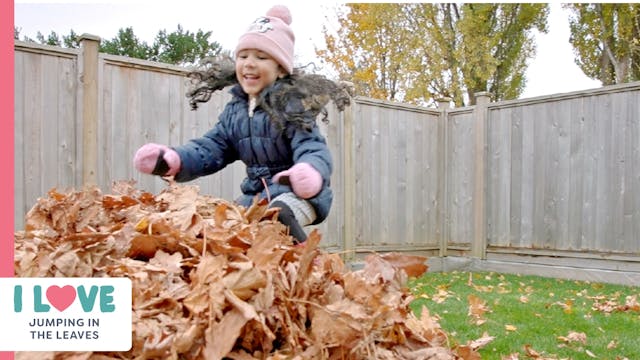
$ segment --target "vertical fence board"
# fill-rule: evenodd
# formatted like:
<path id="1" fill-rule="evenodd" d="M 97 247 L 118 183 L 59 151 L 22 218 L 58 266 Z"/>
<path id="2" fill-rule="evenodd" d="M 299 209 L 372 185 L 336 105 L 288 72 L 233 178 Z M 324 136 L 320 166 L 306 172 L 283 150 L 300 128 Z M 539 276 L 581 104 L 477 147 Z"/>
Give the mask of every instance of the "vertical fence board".
<path id="1" fill-rule="evenodd" d="M 541 125 L 545 130 L 545 138 L 546 142 L 542 144 L 546 149 L 544 199 L 543 211 L 544 223 L 543 247 L 549 249 L 555 248 L 557 238 L 553 235 L 558 234 L 558 224 L 559 220 L 558 207 L 558 186 L 559 182 L 557 178 L 560 168 L 559 164 L 560 160 L 559 155 L 559 119 L 557 113 L 557 107 L 546 107 L 546 118 Z"/>
<path id="2" fill-rule="evenodd" d="M 569 172 L 567 182 L 566 180 L 568 194 L 567 199 L 568 203 L 567 218 L 567 249 L 572 250 L 579 250 L 581 245 L 583 233 L 582 213 L 584 208 L 583 194 L 585 153 L 584 143 L 585 129 L 585 124 L 583 102 L 581 98 L 576 99 L 571 99 L 567 101 L 567 111 L 572 117 L 568 127 L 569 148 L 568 149 Z"/>
<path id="3" fill-rule="evenodd" d="M 404 215 L 407 226 L 406 227 L 405 246 L 417 246 L 424 243 L 423 235 L 425 232 L 424 222 L 425 218 L 421 216 L 421 203 L 423 202 L 425 187 L 429 186 L 427 177 L 422 174 L 427 165 L 427 160 L 423 165 L 421 162 L 421 147 L 424 146 L 422 129 L 427 126 L 421 122 L 427 123 L 427 119 L 423 120 L 413 113 L 407 125 L 407 133 L 413 137 L 411 141 L 407 140 L 406 147 L 406 152 L 404 161 L 405 165 L 404 181 L 406 182 L 404 186 L 407 192 L 407 202 Z"/>
<path id="4" fill-rule="evenodd" d="M 575 121 L 575 116 L 571 112 L 571 103 L 568 101 L 563 101 L 558 103 L 556 123 L 557 123 L 558 143 L 558 154 L 556 158 L 558 163 L 556 176 L 557 180 L 556 192 L 555 196 L 557 208 L 557 215 L 556 222 L 557 234 L 553 236 L 555 240 L 554 246 L 562 246 L 566 247 L 569 242 L 569 210 L 571 206 L 569 202 L 569 198 L 573 190 L 570 186 L 571 172 L 571 123 Z"/>
<path id="5" fill-rule="evenodd" d="M 378 128 L 375 130 L 377 134 L 376 156 L 371 160 L 379 163 L 378 171 L 367 174 L 370 177 L 377 183 L 374 187 L 375 191 L 372 195 L 377 201 L 373 204 L 366 204 L 375 208 L 375 218 L 380 223 L 379 232 L 369 233 L 370 245 L 387 245 L 392 235 L 390 228 L 390 224 L 391 220 L 390 216 L 385 216 L 388 210 L 392 211 L 390 204 L 395 194 L 395 189 L 391 187 L 392 183 L 390 178 L 398 175 L 390 171 L 390 159 L 393 149 L 390 148 L 390 133 L 391 131 L 388 117 L 388 113 L 386 109 L 380 109 L 370 106 L 369 110 L 376 113 L 377 122 Z M 374 176 L 378 177 L 377 180 Z"/>
<path id="6" fill-rule="evenodd" d="M 583 192 L 584 206 L 582 207 L 583 221 L 583 234 L 580 249 L 589 249 L 595 245 L 597 221 L 596 210 L 598 206 L 597 199 L 597 161 L 598 155 L 597 153 L 598 145 L 597 141 L 598 137 L 596 105 L 593 98 L 585 98 L 584 108 L 587 110 L 584 115 L 585 121 L 584 143 L 585 155 L 585 166 L 583 176 L 584 187 Z"/>
<path id="7" fill-rule="evenodd" d="M 447 243 L 452 246 L 462 246 L 467 247 L 472 238 L 471 227 L 473 223 L 473 199 L 472 192 L 474 184 L 473 177 L 473 163 L 474 147 L 473 117 L 470 111 L 460 112 L 452 110 L 446 124 L 448 149 L 445 148 L 447 160 L 445 181 L 447 182 L 446 189 L 446 213 L 448 233 Z"/>
<path id="8" fill-rule="evenodd" d="M 507 189 L 510 193 L 509 200 L 509 218 L 507 219 L 509 223 L 508 241 L 507 246 L 521 246 L 521 240 L 522 226 L 521 222 L 522 216 L 522 199 L 523 179 L 523 132 L 522 109 L 521 107 L 509 109 L 508 115 L 512 119 L 510 128 L 511 150 L 509 155 L 510 159 L 509 175 L 511 182 L 511 186 Z"/>
<path id="9" fill-rule="evenodd" d="M 606 95 L 596 108 L 596 126 L 595 143 L 597 147 L 595 150 L 596 170 L 595 174 L 596 180 L 596 186 L 595 219 L 596 227 L 594 241 L 591 247 L 596 248 L 603 248 L 604 242 L 611 227 L 612 210 L 610 207 L 610 202 L 608 198 L 610 194 L 611 179 L 609 175 L 612 167 L 610 160 L 612 131 L 611 120 L 611 95 Z"/>
<path id="10" fill-rule="evenodd" d="M 440 114 L 431 114 L 419 122 L 424 125 L 424 130 L 420 139 L 422 156 L 415 160 L 423 159 L 418 164 L 423 178 L 417 182 L 423 191 L 423 197 L 420 206 L 420 211 L 416 210 L 420 217 L 424 218 L 426 228 L 421 238 L 427 246 L 435 246 L 439 247 L 444 240 L 443 235 L 443 231 L 444 224 L 442 210 L 445 203 L 440 201 L 441 194 L 444 193 L 443 186 L 445 182 L 444 177 L 440 169 L 440 164 L 443 160 L 445 156 L 444 137 L 440 138 L 439 133 L 439 129 L 446 126 Z"/>
<path id="11" fill-rule="evenodd" d="M 409 181 L 407 175 L 407 142 L 411 143 L 415 142 L 415 138 L 407 133 L 407 124 L 413 121 L 412 114 L 404 114 L 398 111 L 395 111 L 390 114 L 390 121 L 389 141 L 392 147 L 392 155 L 389 160 L 390 161 L 389 168 L 395 177 L 392 177 L 390 186 L 392 197 L 388 203 L 395 210 L 397 215 L 393 217 L 386 216 L 393 220 L 388 233 L 389 240 L 389 244 L 398 247 L 403 247 L 409 239 L 407 228 L 414 225 L 408 222 L 407 209 L 411 207 L 412 198 L 407 190 Z"/>
<path id="12" fill-rule="evenodd" d="M 616 249 L 624 249 L 624 228 L 623 224 L 624 216 L 624 208 L 623 204 L 625 195 L 625 165 L 624 150 L 627 137 L 626 133 L 627 131 L 625 121 L 623 117 L 626 110 L 623 105 L 626 100 L 623 94 L 612 94 L 611 117 L 611 152 L 610 156 L 611 172 L 609 175 L 612 179 L 610 185 L 608 198 L 611 208 L 611 221 L 610 236 L 614 243 L 609 245 Z"/>
<path id="13" fill-rule="evenodd" d="M 504 246 L 510 246 L 510 212 L 511 198 L 512 194 L 510 188 L 512 182 L 511 175 L 511 164 L 512 160 L 511 147 L 512 146 L 511 139 L 512 135 L 511 122 L 511 110 L 495 112 L 488 122 L 488 138 L 492 140 L 488 143 L 487 162 L 488 166 L 491 170 L 488 175 L 488 191 L 492 196 L 493 201 L 487 204 L 488 212 L 488 218 L 492 220 L 487 224 L 487 232 L 489 237 L 493 239 L 494 243 Z"/>
<path id="14" fill-rule="evenodd" d="M 26 154 L 26 134 L 27 122 L 33 120 L 26 115 L 28 111 L 26 107 L 28 87 L 25 66 L 29 55 L 22 52 L 16 51 L 14 63 L 14 75 L 16 79 L 20 79 L 23 81 L 14 81 L 14 165 L 14 228 L 19 229 L 22 227 L 24 216 L 27 210 L 28 202 L 33 200 L 27 197 L 28 163 L 25 158 Z"/>
<path id="15" fill-rule="evenodd" d="M 549 157 L 548 151 L 549 131 L 546 126 L 548 113 L 544 104 L 535 105 L 541 115 L 534 119 L 533 130 L 533 152 L 535 155 L 533 158 L 533 181 L 532 185 L 533 197 L 533 211 L 532 218 L 533 228 L 532 247 L 539 248 L 545 248 L 546 240 L 546 226 L 547 217 L 545 213 L 545 209 L 546 189 L 549 173 L 546 165 Z"/>
<path id="16" fill-rule="evenodd" d="M 625 219 L 624 223 L 625 235 L 625 246 L 622 251 L 633 253 L 639 253 L 640 251 L 640 218 L 640 121 L 638 121 L 638 105 L 640 102 L 640 90 L 632 93 L 627 93 L 626 110 L 626 127 L 625 136 L 627 136 L 625 156 L 625 161 L 628 165 L 625 175 L 625 183 L 628 190 L 628 194 L 624 199 L 624 213 Z"/>
<path id="17" fill-rule="evenodd" d="M 521 215 L 520 221 L 519 247 L 531 247 L 534 240 L 534 186 L 535 180 L 534 175 L 535 169 L 534 165 L 535 157 L 534 155 L 535 149 L 534 145 L 535 133 L 534 133 L 538 109 L 533 105 L 522 109 L 523 113 L 522 118 L 522 157 L 518 160 L 521 164 L 522 173 L 521 194 L 518 196 L 521 200 Z"/>

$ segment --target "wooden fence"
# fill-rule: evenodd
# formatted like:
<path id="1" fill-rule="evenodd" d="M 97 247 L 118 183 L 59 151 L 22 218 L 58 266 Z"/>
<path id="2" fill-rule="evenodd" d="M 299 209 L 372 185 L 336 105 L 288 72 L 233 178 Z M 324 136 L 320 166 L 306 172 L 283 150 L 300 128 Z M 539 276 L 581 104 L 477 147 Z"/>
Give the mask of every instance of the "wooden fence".
<path id="1" fill-rule="evenodd" d="M 490 103 L 486 94 L 478 94 L 478 106 L 453 109 L 445 101 L 436 109 L 359 98 L 342 114 L 331 108 L 329 125 L 321 124 L 334 156 L 335 170 L 331 181 L 336 195 L 330 217 L 319 228 L 323 235 L 323 244 L 329 251 L 341 251 L 351 260 L 370 251 L 407 251 L 433 256 L 459 255 L 482 259 L 518 259 L 535 257 L 538 261 L 588 264 L 640 272 L 640 82 L 591 90 L 519 100 Z M 134 179 L 141 189 L 157 193 L 166 185 L 160 178 L 137 173 L 130 162 L 136 149 L 147 141 L 177 145 L 202 134 L 213 126 L 230 95 L 221 93 L 195 111 L 188 109 L 185 68 L 98 53 L 98 38 L 84 36 L 81 50 L 70 50 L 15 41 L 15 228 L 22 229 L 27 210 L 52 188 L 82 188 L 83 184 L 96 184 L 109 193 L 113 181 Z M 239 184 L 245 173 L 242 164 L 235 164 L 217 174 L 194 181 L 205 194 L 232 199 L 239 195 Z"/>

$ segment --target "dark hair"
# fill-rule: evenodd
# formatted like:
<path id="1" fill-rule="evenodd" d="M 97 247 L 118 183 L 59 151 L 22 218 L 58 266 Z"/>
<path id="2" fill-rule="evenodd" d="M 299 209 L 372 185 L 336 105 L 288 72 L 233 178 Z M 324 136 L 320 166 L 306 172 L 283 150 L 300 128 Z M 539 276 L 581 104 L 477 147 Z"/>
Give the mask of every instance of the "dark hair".
<path id="1" fill-rule="evenodd" d="M 260 105 L 278 125 L 283 126 L 288 123 L 293 123 L 300 127 L 309 129 L 313 124 L 308 121 L 314 121 L 318 114 L 323 114 L 322 121 L 328 122 L 326 106 L 332 100 L 339 111 L 343 111 L 346 106 L 350 105 L 353 94 L 353 87 L 350 83 L 333 81 L 322 75 L 314 74 L 306 74 L 300 69 L 295 69 L 293 74 L 284 77 L 268 88 L 262 91 L 256 105 Z M 213 58 L 207 58 L 202 61 L 200 66 L 187 74 L 191 81 L 189 89 L 186 94 L 190 101 L 192 110 L 198 109 L 198 104 L 209 101 L 213 92 L 221 90 L 228 86 L 237 84 L 234 61 L 228 56 Z"/>
<path id="2" fill-rule="evenodd" d="M 224 89 L 226 87 L 237 83 L 234 60 L 227 56 L 222 56 L 218 57 L 207 57 L 202 60 L 199 67 L 189 72 L 187 76 L 190 80 L 189 88 L 185 96 L 190 98 L 190 105 L 192 110 L 197 110 L 199 103 L 203 103 L 209 101 L 213 92 Z"/>

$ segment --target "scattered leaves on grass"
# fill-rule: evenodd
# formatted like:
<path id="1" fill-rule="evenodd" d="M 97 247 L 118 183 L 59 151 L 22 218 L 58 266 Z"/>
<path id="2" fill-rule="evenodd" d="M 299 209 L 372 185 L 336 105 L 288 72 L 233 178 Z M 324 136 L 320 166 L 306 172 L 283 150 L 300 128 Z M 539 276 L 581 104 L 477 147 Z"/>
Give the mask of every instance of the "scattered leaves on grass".
<path id="1" fill-rule="evenodd" d="M 495 337 L 493 336 L 489 336 L 488 332 L 484 332 L 481 338 L 472 341 L 468 344 L 471 348 L 475 349 L 479 349 L 484 347 L 495 339 Z"/>
<path id="2" fill-rule="evenodd" d="M 587 297 L 594 300 L 592 308 L 593 310 L 605 313 L 620 312 L 628 312 L 632 311 L 636 312 L 640 312 L 640 304 L 637 299 L 637 295 L 632 295 L 625 297 L 625 304 L 620 304 L 617 299 L 619 296 L 619 294 L 614 294 L 614 296 L 610 298 L 603 296 Z"/>
<path id="3" fill-rule="evenodd" d="M 569 314 L 573 313 L 573 300 L 571 299 L 567 299 L 564 301 L 559 301 L 555 302 L 550 306 L 558 306 L 562 308 L 565 314 Z"/>
<path id="4" fill-rule="evenodd" d="M 527 359 L 540 360 L 558 360 L 558 358 L 554 356 L 555 357 L 548 357 L 537 351 L 532 348 L 531 345 L 527 344 L 522 348 L 524 348 L 524 352 Z M 518 360 L 518 357 L 514 358 Z"/>
<path id="5" fill-rule="evenodd" d="M 473 294 L 468 294 L 468 301 L 469 305 L 468 310 L 468 316 L 471 316 L 473 320 L 475 325 L 481 325 L 487 321 L 484 317 L 485 312 L 490 311 L 484 300 Z"/>
<path id="6" fill-rule="evenodd" d="M 578 342 L 583 344 L 586 345 L 587 341 L 587 337 L 585 333 L 581 332 L 578 332 L 570 331 L 567 336 L 558 336 L 557 339 L 563 342 L 566 343 Z"/>
<path id="7" fill-rule="evenodd" d="M 440 287 L 437 289 L 437 293 L 432 296 L 432 300 L 438 304 L 443 303 L 450 297 L 454 295 L 450 292 L 444 287 Z"/>
<path id="8" fill-rule="evenodd" d="M 443 275 L 431 274 L 415 282 L 418 301 L 423 302 L 422 298 L 431 300 L 444 306 L 434 306 L 443 316 L 452 337 L 459 336 L 463 339 L 486 330 L 498 334 L 492 341 L 495 349 L 485 351 L 489 356 L 498 355 L 507 360 L 523 358 L 529 359 L 550 360 L 593 357 L 602 358 L 609 355 L 618 360 L 623 360 L 628 358 L 612 352 L 634 352 L 635 348 L 629 338 L 610 340 L 603 337 L 613 333 L 611 327 L 599 322 L 602 317 L 608 318 L 614 313 L 627 312 L 634 318 L 640 310 L 638 299 L 640 294 L 623 295 L 624 289 L 611 291 L 602 284 L 596 283 L 555 279 L 534 278 L 527 280 L 518 275 L 507 275 L 496 273 L 453 272 Z M 461 296 L 467 298 L 467 317 L 479 329 L 470 329 L 459 316 Z M 533 335 L 536 341 L 519 352 L 515 351 Z M 567 330 L 567 326 L 576 326 L 584 332 Z M 601 326 L 586 326 L 582 320 L 595 323 Z M 511 345 L 514 332 L 520 337 Z M 547 321 L 555 321 L 552 328 L 545 325 Z M 554 350 L 560 351 L 562 355 L 553 354 Z M 531 323 L 526 321 L 527 316 L 531 316 Z M 592 340 L 587 342 L 587 332 Z M 519 307 L 511 312 L 511 306 Z M 589 331 L 600 331 L 595 335 Z M 539 347 L 544 347 L 544 351 L 539 351 Z M 455 315 L 451 308 L 457 309 Z"/>
<path id="9" fill-rule="evenodd" d="M 505 324 L 504 328 L 505 328 L 506 331 L 513 332 L 517 331 L 517 327 L 513 325 L 509 324 Z"/>

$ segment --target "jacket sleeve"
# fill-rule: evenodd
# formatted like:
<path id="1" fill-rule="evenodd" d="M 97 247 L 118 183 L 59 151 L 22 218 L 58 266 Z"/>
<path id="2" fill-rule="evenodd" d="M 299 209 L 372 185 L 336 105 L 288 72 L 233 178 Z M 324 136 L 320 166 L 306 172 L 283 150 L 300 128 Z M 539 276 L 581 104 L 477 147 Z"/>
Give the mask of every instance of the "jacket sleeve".
<path id="1" fill-rule="evenodd" d="M 219 120 L 215 126 L 201 137 L 190 140 L 185 144 L 174 148 L 180 156 L 181 162 L 181 168 L 174 178 L 177 182 L 186 182 L 197 178 L 203 176 L 212 174 L 222 169 L 239 158 L 229 138 L 230 133 L 227 128 L 229 113 L 230 115 L 229 106 L 220 116 Z"/>
<path id="2" fill-rule="evenodd" d="M 331 154 L 325 139 L 320 132 L 318 127 L 315 124 L 311 130 L 298 129 L 292 130 L 293 134 L 291 142 L 294 163 L 305 162 L 311 164 L 321 175 L 326 186 L 329 183 L 333 168 L 333 163 Z"/>

